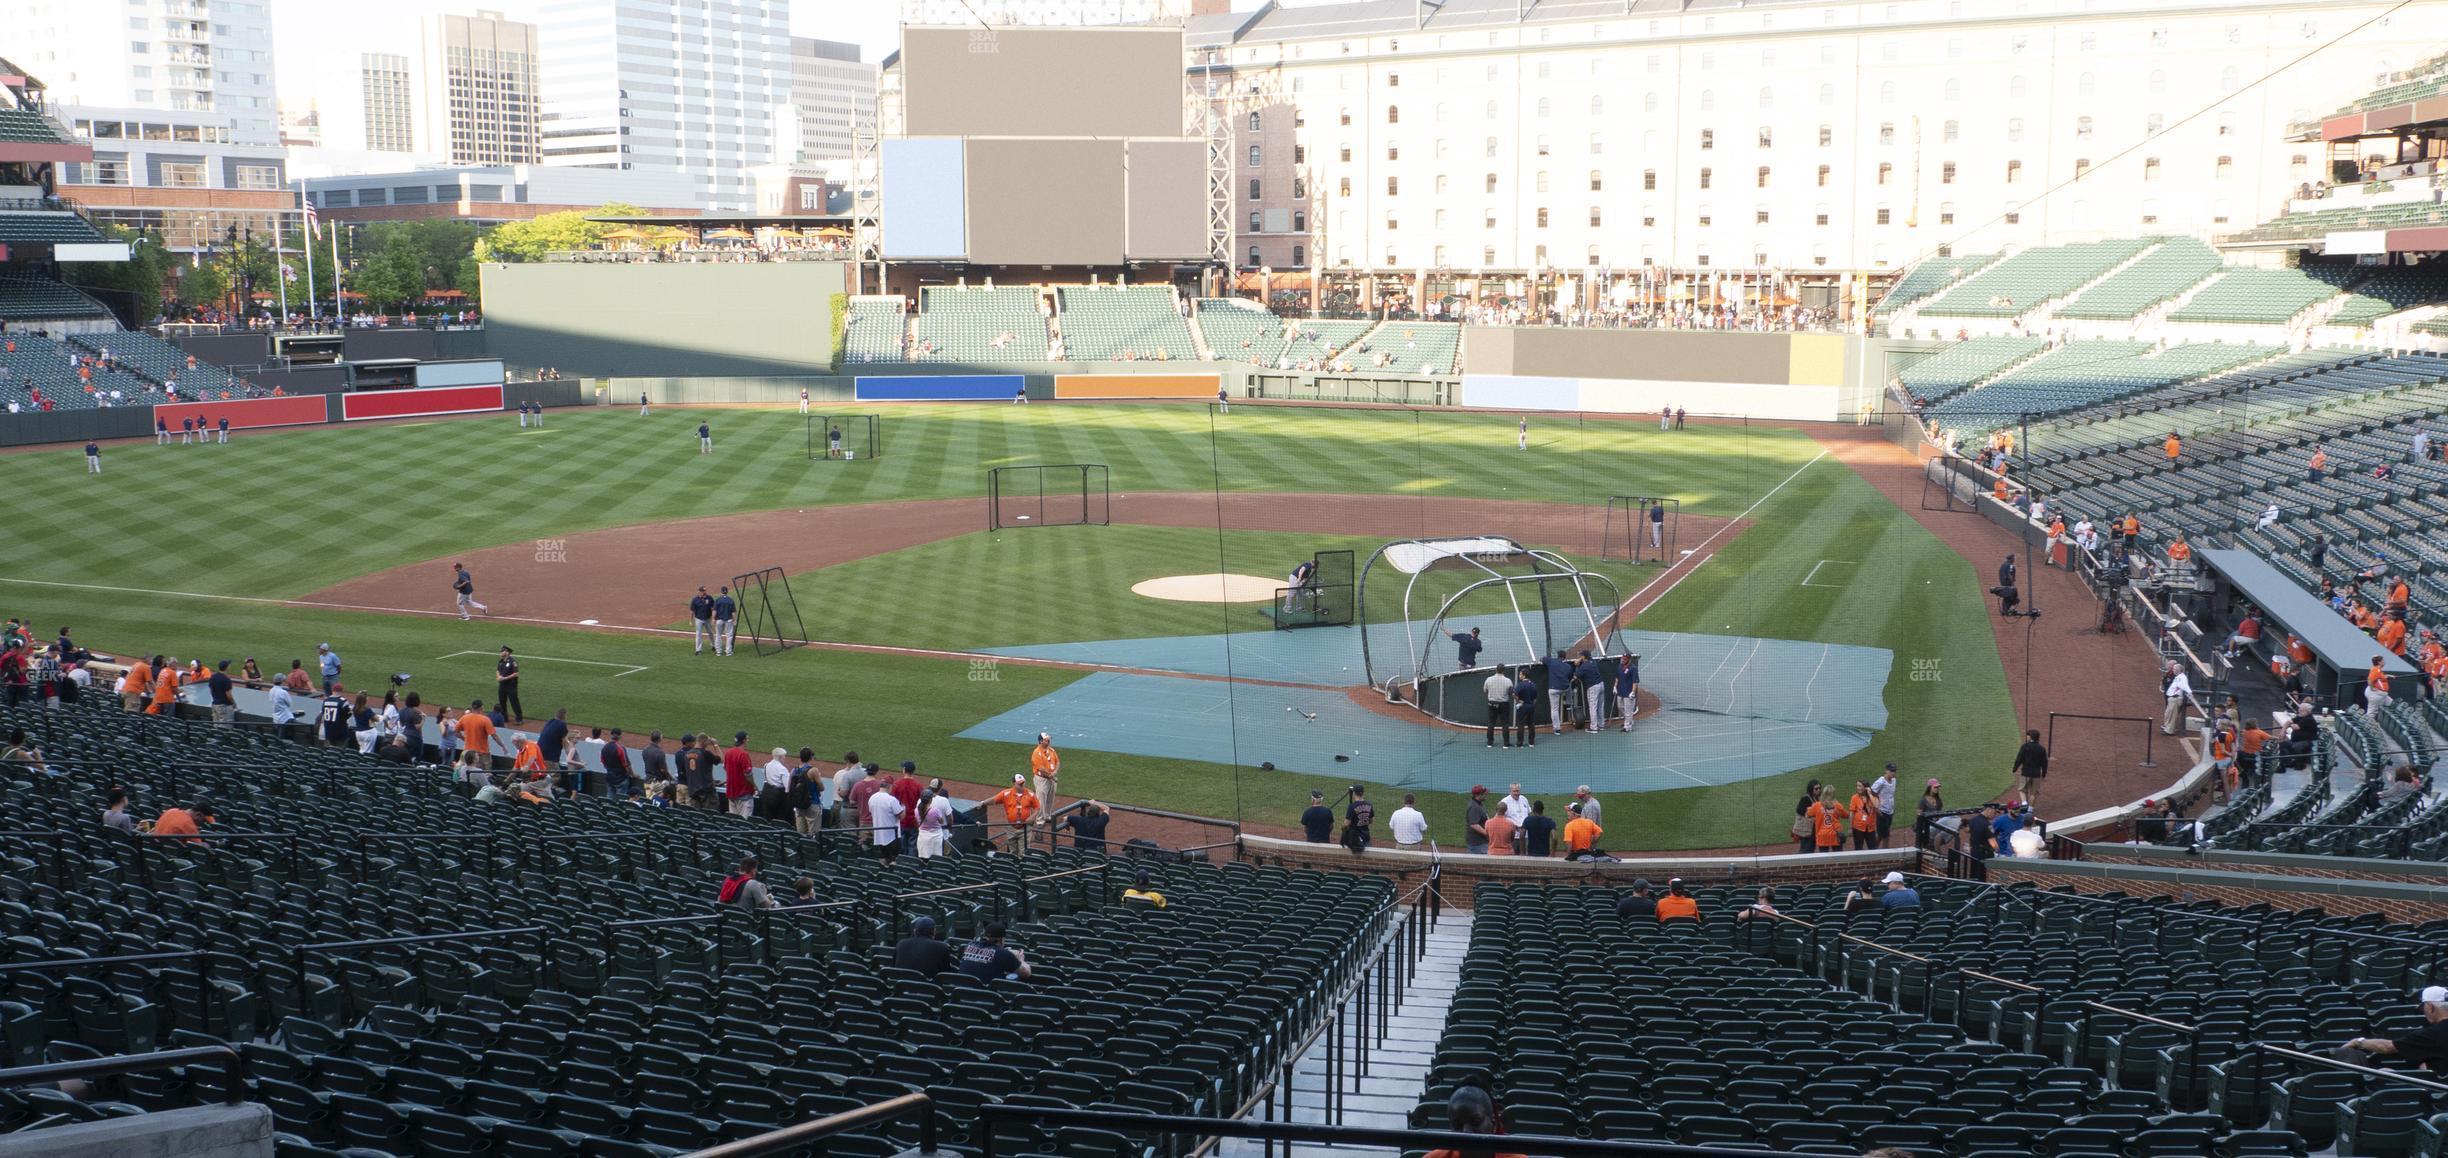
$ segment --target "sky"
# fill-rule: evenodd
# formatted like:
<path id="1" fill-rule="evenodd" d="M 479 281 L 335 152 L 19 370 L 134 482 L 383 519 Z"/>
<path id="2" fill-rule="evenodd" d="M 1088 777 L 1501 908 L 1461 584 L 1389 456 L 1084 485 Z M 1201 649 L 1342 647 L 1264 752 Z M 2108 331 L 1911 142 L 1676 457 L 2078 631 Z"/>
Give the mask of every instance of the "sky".
<path id="1" fill-rule="evenodd" d="M 542 4 L 535 0 L 269 0 L 274 29 L 278 92 L 284 101 L 302 102 L 313 94 L 319 61 L 363 51 L 414 51 L 418 19 L 426 15 L 448 12 L 500 11 L 510 19 L 535 20 Z M 792 34 L 861 44 L 865 61 L 876 62 L 898 47 L 897 19 L 900 8 L 897 0 L 792 0 L 790 25 Z"/>

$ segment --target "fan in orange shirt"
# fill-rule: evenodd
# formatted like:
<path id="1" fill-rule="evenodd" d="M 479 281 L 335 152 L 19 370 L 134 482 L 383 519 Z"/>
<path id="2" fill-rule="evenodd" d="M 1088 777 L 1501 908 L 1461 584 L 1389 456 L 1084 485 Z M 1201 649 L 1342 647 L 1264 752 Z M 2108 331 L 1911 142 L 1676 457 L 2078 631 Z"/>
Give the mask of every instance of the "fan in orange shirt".
<path id="1" fill-rule="evenodd" d="M 2163 445 L 2165 457 L 2168 461 L 2173 462 L 2180 458 L 2182 447 L 2181 439 L 2176 432 L 2170 432 L 2167 436 Z"/>
<path id="2" fill-rule="evenodd" d="M 1692 897 L 1681 878 L 1671 878 L 1668 884 L 1668 892 L 1657 899 L 1657 916 L 1661 922 L 1671 919 L 1681 918 L 1698 920 L 1699 914 L 1696 898 Z"/>
<path id="3" fill-rule="evenodd" d="M 1847 810 L 1837 803 L 1833 788 L 1825 788 L 1819 800 L 1806 809 L 1806 815 L 1812 823 L 1816 850 L 1820 852 L 1839 852 L 1843 842 L 1842 827 L 1848 816 Z"/>
<path id="4" fill-rule="evenodd" d="M 458 719 L 457 724 L 463 749 L 484 754 L 489 757 L 495 732 L 494 725 L 483 710 L 481 700 L 472 702 L 467 712 Z"/>
<path id="5" fill-rule="evenodd" d="M 121 693 L 122 706 L 125 711 L 134 712 L 141 709 L 149 693 L 153 676 L 153 665 L 140 657 L 132 663 L 126 671 Z"/>
<path id="6" fill-rule="evenodd" d="M 2406 622 L 2401 619 L 2391 618 L 2380 624 L 2375 637 L 2378 643 L 2392 653 L 2403 656 L 2406 649 Z"/>
<path id="7" fill-rule="evenodd" d="M 2314 653 L 2298 635 L 2290 634 L 2287 643 L 2287 655 L 2297 665 L 2308 665 L 2314 660 Z"/>
<path id="8" fill-rule="evenodd" d="M 168 715 L 174 713 L 173 706 L 176 701 L 180 684 L 180 673 L 176 667 L 166 664 L 156 674 L 151 705 L 146 709 L 146 714 Z"/>
<path id="9" fill-rule="evenodd" d="M 2193 553 L 2193 549 L 2183 535 L 2179 534 L 2167 549 L 2168 558 L 2174 563 L 2185 563 L 2189 562 Z"/>
<path id="10" fill-rule="evenodd" d="M 2385 601 L 2389 607 L 2402 611 L 2410 604 L 2410 591 L 2404 577 L 2395 577 Z"/>
<path id="11" fill-rule="evenodd" d="M 1001 806 L 1009 823 L 1017 825 L 1029 823 L 1042 806 L 1035 794 L 1028 788 L 1025 776 L 1015 773 L 1012 787 L 999 791 L 990 798 L 990 802 Z"/>

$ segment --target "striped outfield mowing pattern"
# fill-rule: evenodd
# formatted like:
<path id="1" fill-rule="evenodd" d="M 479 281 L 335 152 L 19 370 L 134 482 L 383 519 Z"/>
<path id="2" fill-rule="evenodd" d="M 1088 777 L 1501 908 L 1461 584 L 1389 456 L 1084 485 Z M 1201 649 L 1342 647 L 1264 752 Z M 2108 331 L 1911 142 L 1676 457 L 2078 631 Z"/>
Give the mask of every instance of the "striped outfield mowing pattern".
<path id="1" fill-rule="evenodd" d="M 105 451 L 105 475 L 87 479 L 76 448 L 0 457 L 0 518 L 15 546 L 0 573 L 15 577 L 226 594 L 291 596 L 366 572 L 479 547 L 598 528 L 743 510 L 983 494 L 985 467 L 1050 462 L 1108 463 L 1114 492 L 1226 489 L 1418 494 L 1602 503 L 1606 494 L 1663 492 L 1681 497 L 1688 512 L 1731 516 L 1815 451 L 1791 430 L 1704 427 L 1664 434 L 1639 421 L 1533 420 L 1533 449 L 1517 452 L 1509 415 L 1241 407 L 1212 425 L 1204 406 L 1003 405 L 883 409 L 883 457 L 870 463 L 808 462 L 804 420 L 789 411 L 659 409 L 646 419 L 625 408 L 553 412 L 545 429 L 522 431 L 511 418 L 244 434 L 228 446 L 122 446 Z M 712 424 L 719 452 L 698 456 L 693 432 L 701 419 Z"/>

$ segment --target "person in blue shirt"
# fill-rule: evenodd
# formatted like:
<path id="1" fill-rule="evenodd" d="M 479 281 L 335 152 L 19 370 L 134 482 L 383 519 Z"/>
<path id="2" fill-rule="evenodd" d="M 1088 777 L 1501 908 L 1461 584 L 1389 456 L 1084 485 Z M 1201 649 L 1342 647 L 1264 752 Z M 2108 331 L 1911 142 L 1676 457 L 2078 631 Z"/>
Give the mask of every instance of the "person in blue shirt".
<path id="1" fill-rule="evenodd" d="M 1901 872 L 1891 871 L 1883 877 L 1884 890 L 1879 896 L 1880 906 L 1887 908 L 1909 908 L 1918 907 L 1920 903 L 1918 892 L 1909 885 Z"/>
<path id="2" fill-rule="evenodd" d="M 180 445 L 187 445 L 193 443 L 195 422 L 193 418 L 183 418 L 181 426 Z"/>
<path id="3" fill-rule="evenodd" d="M 1535 713 L 1539 690 L 1537 685 L 1531 678 L 1532 666 L 1525 664 L 1518 671 L 1512 690 L 1514 705 L 1514 741 L 1524 747 L 1535 746 L 1536 721 Z"/>
<path id="4" fill-rule="evenodd" d="M 170 438 L 166 418 L 157 417 L 156 422 L 157 445 L 167 445 Z"/>
<path id="5" fill-rule="evenodd" d="M 713 634 L 712 621 L 714 601 L 704 586 L 700 586 L 688 605 L 694 626 L 695 653 L 702 654 L 709 639 Z"/>
<path id="6" fill-rule="evenodd" d="M 701 421 L 697 431 L 700 442 L 700 454 L 713 454 L 714 446 L 708 422 Z"/>
<path id="7" fill-rule="evenodd" d="M 225 415 L 218 418 L 217 424 L 218 440 L 219 444 L 227 444 L 229 441 L 230 421 Z"/>
<path id="8" fill-rule="evenodd" d="M 1559 649 L 1554 655 L 1545 659 L 1544 663 L 1551 716 L 1550 721 L 1552 734 L 1561 735 L 1568 717 L 1566 698 L 1573 675 L 1574 668 L 1565 651 Z"/>
<path id="9" fill-rule="evenodd" d="M 1310 843 L 1325 844 L 1332 842 L 1332 832 L 1335 819 L 1334 814 L 1325 804 L 1322 790 L 1311 790 L 1309 807 L 1302 814 L 1301 821 L 1306 841 Z"/>
<path id="10" fill-rule="evenodd" d="M 2011 857 L 2011 836 L 2030 824 L 2031 820 L 2028 808 L 2005 812 L 1992 822 L 1992 833 L 1999 855 Z"/>
<path id="11" fill-rule="evenodd" d="M 1614 693 L 1622 719 L 1621 730 L 1629 734 L 1638 708 L 1637 695 L 1640 682 L 1638 655 L 1627 654 L 1621 657 L 1618 671 L 1614 680 Z"/>
<path id="12" fill-rule="evenodd" d="M 1458 650 L 1459 668 L 1466 670 L 1474 667 L 1476 659 L 1484 648 L 1480 628 L 1474 627 L 1467 633 L 1454 633 L 1449 636 L 1457 644 Z"/>
<path id="13" fill-rule="evenodd" d="M 84 453 L 88 464 L 88 474 L 102 474 L 101 455 L 98 443 L 89 440 L 84 449 Z"/>
<path id="14" fill-rule="evenodd" d="M 1603 730 L 1607 702 L 1610 697 L 1610 685 L 1590 649 L 1584 649 L 1574 670 L 1575 685 L 1582 691 L 1587 712 L 1586 729 L 1592 732 Z"/>
<path id="15" fill-rule="evenodd" d="M 717 655 L 728 656 L 732 654 L 735 637 L 737 605 L 732 596 L 728 585 L 723 585 L 713 603 L 714 632 Z"/>

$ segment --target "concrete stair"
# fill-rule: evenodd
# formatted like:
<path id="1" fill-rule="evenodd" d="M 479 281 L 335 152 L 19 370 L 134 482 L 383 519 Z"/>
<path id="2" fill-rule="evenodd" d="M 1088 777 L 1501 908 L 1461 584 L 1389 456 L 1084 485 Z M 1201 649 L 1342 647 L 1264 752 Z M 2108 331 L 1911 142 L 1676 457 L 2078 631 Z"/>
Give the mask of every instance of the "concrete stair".
<path id="1" fill-rule="evenodd" d="M 1343 1059 L 1345 1089 L 1340 1120 L 1330 1124 L 1403 1130 L 1421 1097 L 1470 941 L 1471 918 L 1468 912 L 1448 909 L 1425 939 L 1425 953 L 1398 1009 L 1388 1017 L 1386 1038 L 1371 1041 L 1367 1074 L 1355 1077 L 1350 1056 Z M 1329 1077 L 1323 1039 L 1294 1063 L 1292 1121 L 1327 1124 Z M 1290 1147 L 1288 1158 L 1400 1158 L 1396 1148 L 1298 1145 Z M 1263 1141 L 1226 1138 L 1219 1147 L 1220 1158 L 1262 1158 L 1266 1151 Z M 1268 1120 L 1263 1110 L 1247 1116 L 1250 1120 Z M 1288 1154 L 1280 1144 L 1274 1154 Z"/>

